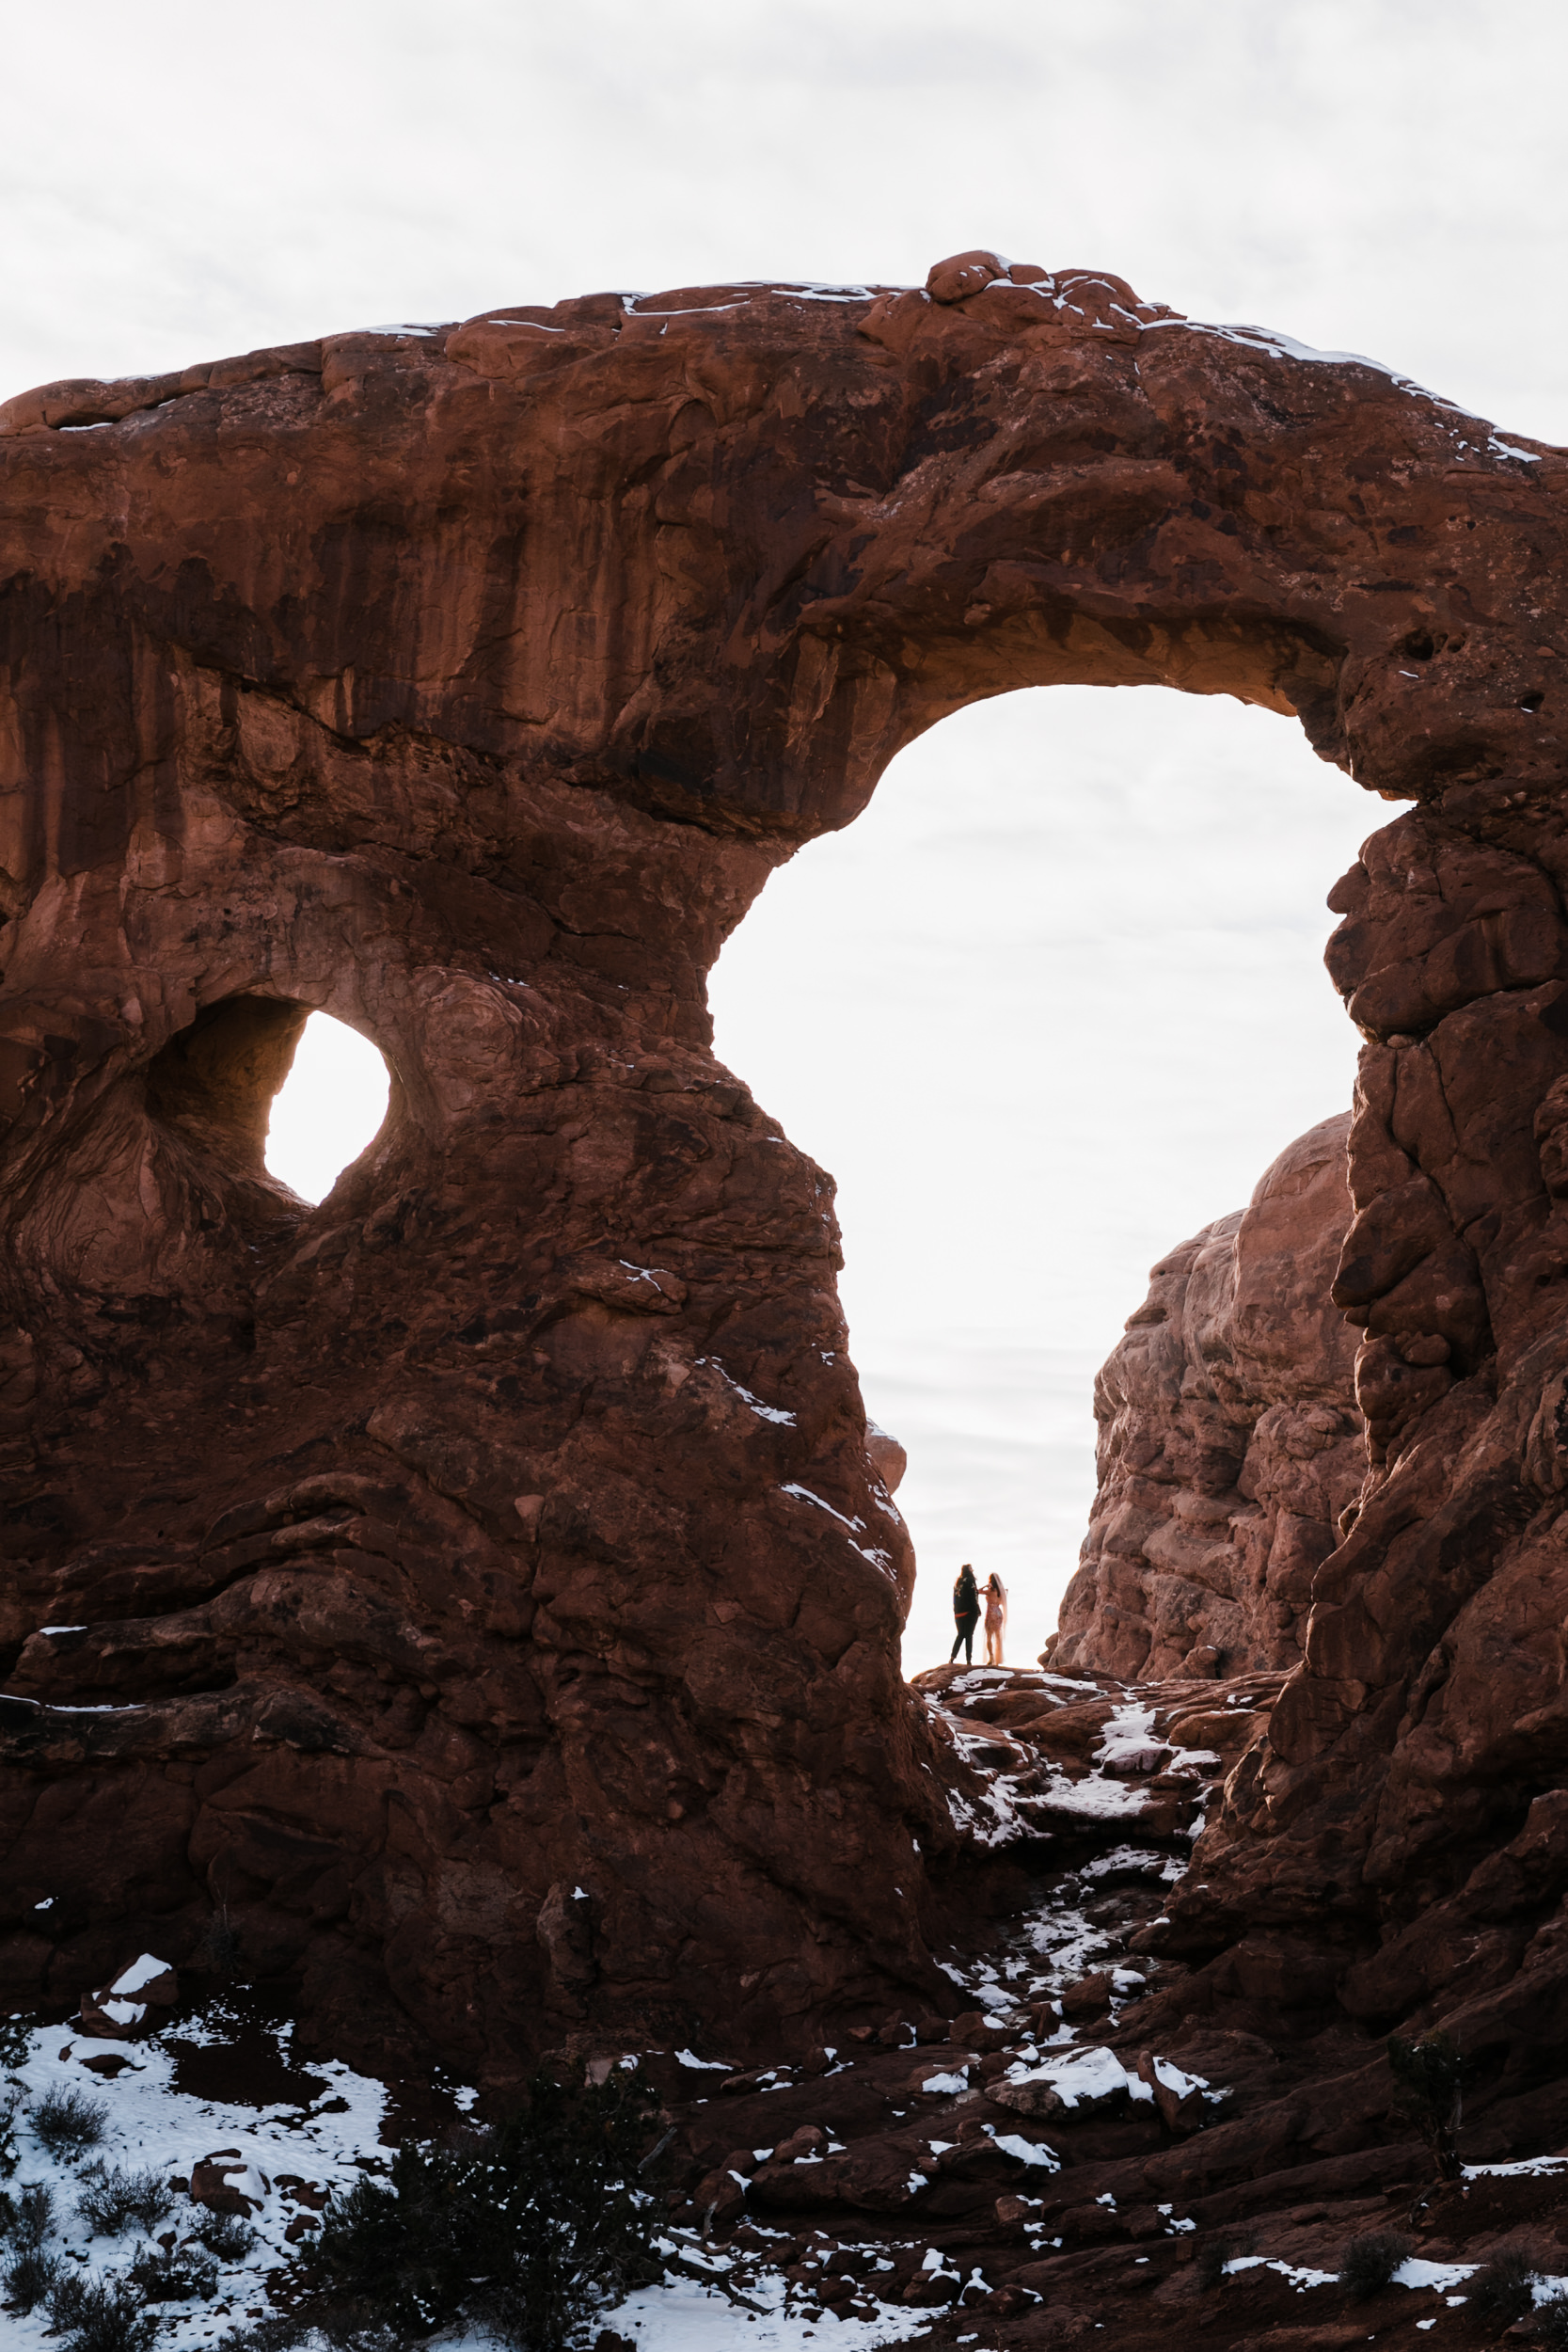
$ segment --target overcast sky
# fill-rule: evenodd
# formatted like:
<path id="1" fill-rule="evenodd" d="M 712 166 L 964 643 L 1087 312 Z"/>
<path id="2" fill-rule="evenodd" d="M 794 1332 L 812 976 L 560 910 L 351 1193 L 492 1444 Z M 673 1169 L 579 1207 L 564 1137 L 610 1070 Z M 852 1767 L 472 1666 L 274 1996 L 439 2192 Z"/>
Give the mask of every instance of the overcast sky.
<path id="1" fill-rule="evenodd" d="M 1568 14 L 1539 0 L 806 0 L 499 6 L 497 0 L 276 0 L 263 11 L 83 0 L 67 13 L 0 0 L 8 106 L 0 167 L 0 396 L 55 376 L 138 372 L 366 324 L 459 317 L 507 301 L 763 277 L 917 283 L 936 258 L 978 243 L 1050 266 L 1101 264 L 1192 316 L 1273 325 L 1319 346 L 1375 355 L 1512 429 L 1568 441 L 1561 106 Z M 1199 1223 L 1239 1203 L 1275 1149 L 1348 1099 L 1353 1041 L 1320 969 L 1323 893 L 1386 810 L 1313 759 L 1289 723 L 1227 704 L 1060 690 L 961 713 L 901 756 L 858 826 L 786 868 L 722 960 L 715 992 L 721 1051 L 841 1183 L 853 1342 L 873 1410 L 911 1444 L 908 1503 L 926 1571 L 911 1662 L 933 1654 L 957 1562 L 999 1563 L 1014 1586 L 1019 1655 L 1048 1629 L 1091 1490 L 1088 1374 L 1141 1295 L 1148 1263 Z"/>

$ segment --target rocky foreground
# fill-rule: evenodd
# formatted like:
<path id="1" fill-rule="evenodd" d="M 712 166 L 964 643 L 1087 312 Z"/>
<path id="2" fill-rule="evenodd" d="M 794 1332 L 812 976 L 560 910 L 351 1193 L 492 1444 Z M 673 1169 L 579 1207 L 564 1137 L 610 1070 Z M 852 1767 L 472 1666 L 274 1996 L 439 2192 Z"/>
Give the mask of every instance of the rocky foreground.
<path id="1" fill-rule="evenodd" d="M 985 1776 L 989 1799 L 964 1824 L 974 1847 L 1015 1856 L 1001 1916 L 986 1921 L 945 1963 L 961 2013 L 896 2012 L 798 2063 L 713 2078 L 702 2092 L 673 2058 L 641 2060 L 663 2074 L 689 2177 L 671 2201 L 673 2220 L 705 2233 L 735 2292 L 781 2269 L 799 2310 L 839 2323 L 924 2312 L 918 2341 L 1021 2351 L 1106 2336 L 1117 2347 L 1155 2346 L 1176 2330 L 1218 2348 L 1493 2343 L 1513 2321 L 1476 2308 L 1473 2281 L 1501 2249 L 1523 2250 L 1546 2293 L 1568 2270 L 1568 2113 L 1497 2072 L 1468 2091 L 1460 2143 L 1464 2177 L 1445 2184 L 1399 2102 L 1383 2043 L 1282 1951 L 1199 1971 L 1160 1951 L 1162 1923 L 1220 1782 L 1264 1724 L 1283 1676 L 1126 1686 L 1035 1671 L 943 1669 L 918 1677 L 937 1733 Z M 1392 2232 L 1391 2283 L 1359 2300 L 1337 2280 L 1351 2248 Z"/>

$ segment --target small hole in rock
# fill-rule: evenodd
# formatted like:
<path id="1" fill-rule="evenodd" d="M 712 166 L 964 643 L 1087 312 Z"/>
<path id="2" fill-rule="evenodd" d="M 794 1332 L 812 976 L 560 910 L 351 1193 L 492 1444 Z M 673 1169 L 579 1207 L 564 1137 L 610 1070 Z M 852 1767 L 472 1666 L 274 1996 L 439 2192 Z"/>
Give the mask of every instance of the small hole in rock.
<path id="1" fill-rule="evenodd" d="M 1519 707 L 1525 712 L 1534 714 L 1543 707 L 1545 697 L 1544 691 L 1533 690 L 1521 698 Z"/>
<path id="2" fill-rule="evenodd" d="M 309 1202 L 325 1197 L 342 1169 L 364 1151 L 382 1124 L 387 1109 L 389 1081 L 386 1063 L 374 1045 L 343 1024 L 318 1012 L 307 1021 L 286 1081 L 273 1101 L 265 1154 L 267 1171 Z"/>

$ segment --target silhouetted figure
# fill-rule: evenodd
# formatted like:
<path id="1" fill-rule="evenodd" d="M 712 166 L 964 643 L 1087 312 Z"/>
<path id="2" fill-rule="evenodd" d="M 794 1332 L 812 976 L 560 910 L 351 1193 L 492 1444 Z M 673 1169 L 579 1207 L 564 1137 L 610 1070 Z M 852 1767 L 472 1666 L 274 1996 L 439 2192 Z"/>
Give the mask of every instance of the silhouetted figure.
<path id="1" fill-rule="evenodd" d="M 989 1666 L 1000 1667 L 1004 1662 L 1003 1650 L 1007 1611 L 1006 1589 L 994 1570 L 990 1576 L 985 1590 L 984 1611 L 986 1632 L 986 1661 Z"/>
<path id="2" fill-rule="evenodd" d="M 966 1563 L 961 1568 L 954 1585 L 953 1603 L 957 1633 L 950 1656 L 950 1662 L 957 1659 L 959 1646 L 963 1646 L 966 1665 L 973 1663 L 972 1649 L 974 1635 L 981 1614 L 980 1598 L 972 1565 Z"/>

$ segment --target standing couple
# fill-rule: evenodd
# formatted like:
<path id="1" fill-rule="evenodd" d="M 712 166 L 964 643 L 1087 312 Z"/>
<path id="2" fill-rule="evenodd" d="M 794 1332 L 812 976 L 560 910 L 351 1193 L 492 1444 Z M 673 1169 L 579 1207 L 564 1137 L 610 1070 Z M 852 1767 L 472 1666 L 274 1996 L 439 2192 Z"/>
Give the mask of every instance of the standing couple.
<path id="1" fill-rule="evenodd" d="M 972 1644 L 983 1605 L 971 1564 L 964 1564 L 955 1582 L 953 1602 L 957 1634 L 949 1661 L 956 1661 L 960 1645 L 964 1648 L 966 1663 L 972 1663 Z M 987 1581 L 984 1597 L 984 1612 L 986 1623 L 986 1664 L 1001 1667 L 1007 1605 L 1006 1591 L 998 1575 L 992 1572 Z"/>

